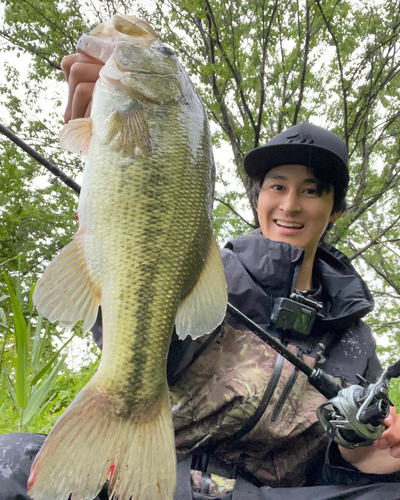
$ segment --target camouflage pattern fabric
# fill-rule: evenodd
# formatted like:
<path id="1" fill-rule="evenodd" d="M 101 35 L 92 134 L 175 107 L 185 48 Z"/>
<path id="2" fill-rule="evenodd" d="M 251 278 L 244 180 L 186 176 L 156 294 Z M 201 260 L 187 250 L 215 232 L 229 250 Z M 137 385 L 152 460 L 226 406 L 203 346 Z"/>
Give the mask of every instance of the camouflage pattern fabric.
<path id="1" fill-rule="evenodd" d="M 247 419 L 253 415 L 264 393 L 275 364 L 277 353 L 250 331 L 236 330 L 226 324 L 224 335 L 218 343 L 214 343 L 184 374 L 171 391 L 171 397 L 178 453 L 189 453 L 197 448 L 210 443 L 216 443 L 214 455 L 226 463 L 238 465 L 255 476 L 262 484 L 274 487 L 303 486 L 307 462 L 328 444 L 325 434 L 317 421 L 315 410 L 326 399 L 308 383 L 305 375 L 301 372 L 276 422 L 271 421 L 272 414 L 293 370 L 293 366 L 285 360 L 281 377 L 271 401 L 264 415 L 252 431 L 240 440 L 232 442 L 229 438 L 243 426 Z M 304 356 L 304 361 L 312 367 L 317 360 Z M 288 346 L 292 351 L 296 352 L 295 346 Z"/>
<path id="2" fill-rule="evenodd" d="M 191 483 L 193 492 L 204 493 L 215 497 L 219 497 L 233 491 L 235 485 L 236 479 L 229 479 L 221 477 L 215 474 L 208 475 L 202 471 L 192 470 L 191 473 Z"/>

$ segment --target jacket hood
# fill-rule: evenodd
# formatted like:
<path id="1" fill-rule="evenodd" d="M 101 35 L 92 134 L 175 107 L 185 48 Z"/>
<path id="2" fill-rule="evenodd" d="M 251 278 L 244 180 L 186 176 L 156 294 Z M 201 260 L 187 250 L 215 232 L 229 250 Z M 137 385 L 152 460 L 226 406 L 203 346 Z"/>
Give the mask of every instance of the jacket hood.
<path id="1" fill-rule="evenodd" d="M 258 229 L 250 233 L 239 237 L 227 243 L 221 253 L 224 264 L 228 287 L 229 301 L 261 326 L 268 327 L 273 304 L 278 297 L 289 297 L 294 290 L 303 260 L 304 251 L 287 243 L 269 240 L 262 235 L 261 230 Z M 322 287 L 322 295 L 321 300 L 324 304 L 324 319 L 320 320 L 332 329 L 348 328 L 354 321 L 360 319 L 372 310 L 374 305 L 373 298 L 366 285 L 345 255 L 324 241 L 318 247 L 315 259 L 314 270 Z"/>

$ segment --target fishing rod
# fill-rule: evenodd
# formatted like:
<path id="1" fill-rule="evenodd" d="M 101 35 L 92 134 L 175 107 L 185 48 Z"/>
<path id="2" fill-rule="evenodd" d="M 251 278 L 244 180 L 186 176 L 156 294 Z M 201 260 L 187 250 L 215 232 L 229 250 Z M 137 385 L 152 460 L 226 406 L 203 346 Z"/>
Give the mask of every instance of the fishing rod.
<path id="1" fill-rule="evenodd" d="M 269 333 L 254 322 L 231 304 L 227 303 L 227 311 L 243 324 L 306 375 L 310 384 L 328 399 L 316 410 L 320 422 L 330 438 L 346 448 L 351 448 L 370 445 L 381 436 L 385 429 L 383 422 L 389 416 L 390 408 L 394 404 L 388 399 L 389 379 L 400 377 L 400 360 L 387 368 L 375 383 L 370 383 L 361 376 L 357 375 L 361 385 L 354 384 L 348 387 L 343 387 L 332 377 L 319 368 L 311 368 Z M 302 333 L 311 331 L 312 323 L 317 316 L 322 305 L 295 295 L 288 299 L 284 298 L 278 299 L 272 319 L 282 321 L 283 328 L 294 329 Z M 72 179 L 0 123 L 0 131 L 12 141 L 78 194 L 82 188 Z M 288 318 L 288 313 L 296 320 L 291 326 L 284 326 Z"/>
<path id="2" fill-rule="evenodd" d="M 81 187 L 71 178 L 66 174 L 45 158 L 39 153 L 32 148 L 16 135 L 0 123 L 0 132 L 2 133 L 23 150 L 40 163 L 56 177 L 60 179 L 65 184 L 72 189 L 78 194 L 80 193 Z"/>

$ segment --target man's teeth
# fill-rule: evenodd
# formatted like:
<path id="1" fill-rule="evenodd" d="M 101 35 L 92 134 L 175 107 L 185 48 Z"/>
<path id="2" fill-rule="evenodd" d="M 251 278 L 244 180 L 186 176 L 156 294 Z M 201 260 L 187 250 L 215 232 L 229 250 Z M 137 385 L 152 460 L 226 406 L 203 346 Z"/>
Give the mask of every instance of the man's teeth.
<path id="1" fill-rule="evenodd" d="M 281 221 L 277 220 L 279 221 L 276 221 L 277 225 L 287 227 L 302 228 L 303 226 L 302 224 L 292 223 L 288 223 Z"/>

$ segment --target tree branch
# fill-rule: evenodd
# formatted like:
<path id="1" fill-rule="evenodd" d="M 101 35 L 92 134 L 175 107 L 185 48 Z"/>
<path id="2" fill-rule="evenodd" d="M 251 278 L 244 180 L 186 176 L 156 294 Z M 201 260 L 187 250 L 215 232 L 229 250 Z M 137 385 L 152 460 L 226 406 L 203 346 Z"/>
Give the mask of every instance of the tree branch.
<path id="1" fill-rule="evenodd" d="M 242 103 L 248 117 L 255 131 L 256 126 L 254 118 L 248 105 L 243 92 L 241 88 L 241 75 L 233 65 L 226 53 L 219 36 L 219 32 L 218 28 L 213 12 L 213 10 L 209 1 L 210 0 L 205 0 L 207 7 L 208 13 L 207 15 L 214 29 L 215 35 L 215 41 L 220 51 L 230 70 L 238 88 Z"/>
<path id="2" fill-rule="evenodd" d="M 330 23 L 326 17 L 320 2 L 320 0 L 314 0 L 316 3 L 320 11 L 328 31 L 330 34 L 335 46 L 339 68 L 341 85 L 342 89 L 343 97 L 344 121 L 344 132 L 346 145 L 348 145 L 349 140 L 348 127 L 348 110 L 347 95 L 347 91 L 344 80 L 344 74 L 340 52 L 339 45 L 335 35 L 332 30 Z"/>
<path id="3" fill-rule="evenodd" d="M 271 31 L 273 22 L 278 8 L 278 0 L 276 0 L 273 9 L 272 14 L 270 18 L 268 27 L 266 33 L 264 34 L 265 30 L 264 21 L 264 4 L 263 7 L 263 44 L 262 55 L 261 68 L 259 76 L 260 82 L 260 96 L 258 108 L 258 112 L 257 123 L 255 127 L 255 134 L 253 144 L 253 148 L 259 147 L 261 129 L 263 112 L 265 100 L 265 69 L 267 50 Z"/>
<path id="4" fill-rule="evenodd" d="M 48 18 L 36 7 L 26 0 L 22 0 L 22 1 L 34 10 L 41 16 L 50 24 L 52 25 L 62 33 L 66 38 L 70 40 L 71 43 L 74 50 L 76 50 L 76 46 L 74 40 L 68 32 L 66 32 L 59 27 L 58 24 Z"/>
<path id="5" fill-rule="evenodd" d="M 249 222 L 245 219 L 228 203 L 216 197 L 214 197 L 214 200 L 226 206 L 227 207 L 238 217 L 246 224 L 254 229 L 258 228 L 257 227 Z"/>
<path id="6" fill-rule="evenodd" d="M 310 37 L 310 8 L 309 4 L 307 0 L 306 11 L 306 32 L 305 43 L 302 72 L 300 84 L 300 90 L 299 97 L 297 101 L 293 118 L 292 125 L 296 125 L 297 123 L 298 117 L 301 107 L 303 99 L 304 91 L 308 60 L 309 49 Z"/>
<path id="7" fill-rule="evenodd" d="M 351 261 L 357 258 L 358 257 L 372 246 L 378 244 L 382 236 L 395 226 L 400 219 L 400 214 L 395 220 L 395 221 L 382 231 L 366 245 L 360 249 L 355 252 L 349 259 Z M 351 241 L 347 238 L 346 237 L 346 242 L 350 245 Z M 351 244 L 353 249 L 354 247 L 353 243 Z"/>
<path id="8" fill-rule="evenodd" d="M 19 48 L 27 52 L 39 57 L 44 60 L 53 68 L 62 71 L 62 70 L 61 66 L 55 63 L 42 53 L 31 45 L 18 43 L 17 41 L 5 32 L 1 31 L 0 32 L 0 36 L 8 41 L 12 43 Z"/>
<path id="9" fill-rule="evenodd" d="M 400 295 L 400 286 L 399 286 L 392 280 L 381 270 L 374 264 L 362 254 L 360 254 L 360 256 L 370 267 L 374 269 L 377 274 L 385 281 Z M 351 247 L 353 251 L 357 250 L 353 247 L 351 242 L 348 242 L 349 246 Z"/>

